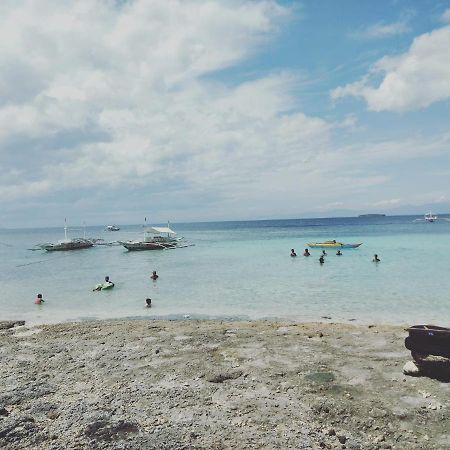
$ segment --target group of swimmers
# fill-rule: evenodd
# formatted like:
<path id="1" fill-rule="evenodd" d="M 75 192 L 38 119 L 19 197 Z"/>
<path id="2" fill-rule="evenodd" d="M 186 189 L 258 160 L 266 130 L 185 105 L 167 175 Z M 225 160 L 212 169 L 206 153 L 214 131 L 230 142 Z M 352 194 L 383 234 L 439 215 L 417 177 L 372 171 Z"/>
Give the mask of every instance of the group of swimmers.
<path id="1" fill-rule="evenodd" d="M 319 262 L 321 265 L 324 264 L 325 260 L 325 256 L 327 256 L 326 250 L 322 250 L 322 253 L 319 258 Z M 303 255 L 303 256 L 307 257 L 311 256 L 311 254 L 307 248 L 305 248 Z M 381 261 L 378 256 L 379 255 L 375 254 L 372 261 L 376 263 L 380 262 Z M 295 251 L 295 249 L 291 249 L 291 253 L 290 256 L 292 257 L 296 257 L 297 255 Z M 343 255 L 340 249 L 336 252 L 336 256 L 341 256 Z"/>
<path id="2" fill-rule="evenodd" d="M 94 291 L 99 291 L 114 287 L 116 285 L 111 281 L 109 276 L 105 276 L 105 282 L 103 283 L 97 284 L 93 290 Z M 44 303 L 45 302 L 41 293 L 38 293 L 34 301 L 35 304 L 40 305 Z M 154 281 L 155 281 L 160 277 L 154 269 L 151 276 L 149 277 Z M 146 307 L 150 308 L 152 303 L 152 301 L 150 298 L 146 298 Z"/>

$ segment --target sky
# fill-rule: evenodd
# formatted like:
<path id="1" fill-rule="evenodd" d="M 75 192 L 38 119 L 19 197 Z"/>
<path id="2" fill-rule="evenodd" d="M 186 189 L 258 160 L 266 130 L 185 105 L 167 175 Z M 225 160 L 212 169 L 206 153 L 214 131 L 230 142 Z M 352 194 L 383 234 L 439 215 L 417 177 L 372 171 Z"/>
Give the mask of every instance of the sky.
<path id="1" fill-rule="evenodd" d="M 0 227 L 60 226 L 66 217 L 70 224 L 141 223 L 145 216 L 150 223 L 340 216 L 367 213 L 401 214 L 450 211 L 450 0 L 306 0 L 302 1 L 260 0 L 2 0 L 0 8 Z"/>

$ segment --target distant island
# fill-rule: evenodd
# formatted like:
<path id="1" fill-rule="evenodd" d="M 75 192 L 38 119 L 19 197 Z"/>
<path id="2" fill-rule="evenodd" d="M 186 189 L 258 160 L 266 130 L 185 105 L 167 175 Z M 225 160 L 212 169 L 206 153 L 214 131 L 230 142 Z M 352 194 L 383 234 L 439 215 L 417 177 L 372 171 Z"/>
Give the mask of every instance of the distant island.
<path id="1" fill-rule="evenodd" d="M 363 215 L 359 215 L 358 217 L 363 218 L 380 217 L 384 217 L 387 215 L 385 214 L 361 214 Z"/>

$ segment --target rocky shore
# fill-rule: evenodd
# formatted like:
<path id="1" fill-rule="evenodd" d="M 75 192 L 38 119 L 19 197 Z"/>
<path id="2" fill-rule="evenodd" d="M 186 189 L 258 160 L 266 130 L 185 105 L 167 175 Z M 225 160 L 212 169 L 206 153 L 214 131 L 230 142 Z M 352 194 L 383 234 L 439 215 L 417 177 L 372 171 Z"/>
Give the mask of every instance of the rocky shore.
<path id="1" fill-rule="evenodd" d="M 0 328 L 0 449 L 320 449 L 450 449 L 450 384 L 427 377 L 407 377 L 402 372 L 402 367 L 410 356 L 403 343 L 406 334 L 402 327 L 334 324 L 309 324 L 267 321 L 241 322 L 209 321 L 152 321 L 146 320 L 73 323 L 25 328 L 21 323 Z"/>

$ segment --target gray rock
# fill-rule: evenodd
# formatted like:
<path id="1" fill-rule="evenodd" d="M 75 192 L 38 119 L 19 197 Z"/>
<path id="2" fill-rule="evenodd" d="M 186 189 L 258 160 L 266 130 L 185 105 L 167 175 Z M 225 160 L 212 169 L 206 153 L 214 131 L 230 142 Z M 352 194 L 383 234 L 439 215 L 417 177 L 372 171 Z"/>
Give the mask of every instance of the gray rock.
<path id="1" fill-rule="evenodd" d="M 21 326 L 25 325 L 25 321 L 23 320 L 17 320 L 15 321 L 12 320 L 8 321 L 0 321 L 0 330 L 3 330 L 12 328 L 16 326 Z"/>
<path id="2" fill-rule="evenodd" d="M 420 374 L 420 369 L 413 361 L 408 361 L 404 366 L 403 368 L 403 372 L 405 375 L 416 376 Z"/>

